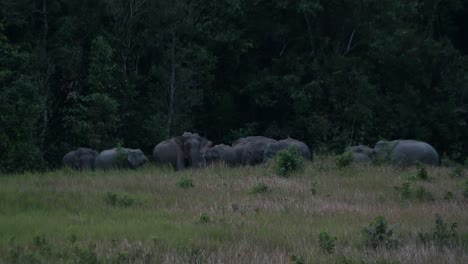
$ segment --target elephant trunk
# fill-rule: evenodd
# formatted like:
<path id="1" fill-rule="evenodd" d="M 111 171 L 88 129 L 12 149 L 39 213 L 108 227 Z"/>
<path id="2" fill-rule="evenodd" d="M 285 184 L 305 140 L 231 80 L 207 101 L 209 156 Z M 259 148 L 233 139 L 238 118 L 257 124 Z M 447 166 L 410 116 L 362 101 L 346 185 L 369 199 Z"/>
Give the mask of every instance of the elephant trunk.
<path id="1" fill-rule="evenodd" d="M 198 149 L 194 148 L 193 147 L 190 151 L 190 161 L 189 161 L 191 166 L 196 167 L 200 167 L 203 165 L 204 161 L 202 155 Z"/>

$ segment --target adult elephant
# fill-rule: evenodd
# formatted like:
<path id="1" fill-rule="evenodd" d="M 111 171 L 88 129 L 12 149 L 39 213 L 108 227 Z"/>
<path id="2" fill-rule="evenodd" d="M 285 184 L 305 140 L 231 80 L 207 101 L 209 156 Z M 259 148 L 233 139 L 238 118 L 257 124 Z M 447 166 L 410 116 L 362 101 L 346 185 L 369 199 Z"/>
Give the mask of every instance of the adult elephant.
<path id="1" fill-rule="evenodd" d="M 250 136 L 248 137 L 240 138 L 233 143 L 232 146 L 236 153 L 237 159 L 238 162 L 243 165 L 253 165 L 261 163 L 264 161 L 264 157 L 263 153 L 267 145 L 272 143 L 276 143 L 277 141 L 273 139 L 261 136 Z"/>
<path id="2" fill-rule="evenodd" d="M 212 144 L 212 142 L 196 133 L 185 132 L 182 136 L 180 136 L 168 139 L 156 145 L 153 151 L 153 159 L 156 164 L 171 164 L 175 170 L 181 170 L 187 167 L 200 167 L 204 165 L 204 161 L 203 156 L 206 151 Z"/>
<path id="3" fill-rule="evenodd" d="M 269 159 L 275 156 L 277 152 L 287 148 L 292 147 L 296 148 L 303 157 L 307 160 L 312 160 L 312 156 L 311 152 L 309 148 L 305 143 L 295 139 L 289 138 L 287 138 L 267 145 L 264 150 L 263 156 L 265 160 Z"/>
<path id="4" fill-rule="evenodd" d="M 394 164 L 406 166 L 408 165 L 412 165 L 418 162 L 424 163 L 429 165 L 438 166 L 439 164 L 439 156 L 436 150 L 429 144 L 425 142 L 414 140 L 395 140 L 393 141 L 381 141 L 377 142 L 374 148 L 374 151 L 377 158 L 390 160 Z"/>
<path id="5" fill-rule="evenodd" d="M 367 146 L 363 145 L 356 145 L 358 146 L 353 146 L 345 148 L 345 152 L 351 153 L 353 161 L 355 162 L 362 163 L 367 163 L 372 162 L 372 161 L 374 157 L 374 150 L 371 148 Z"/>
<path id="6" fill-rule="evenodd" d="M 98 153 L 98 152 L 92 149 L 88 148 L 78 148 L 78 149 L 70 152 L 65 155 L 62 160 L 62 164 L 67 167 L 74 168 L 72 169 L 87 170 L 91 170 L 95 168 L 95 158 L 97 157 Z"/>
<path id="7" fill-rule="evenodd" d="M 230 146 L 222 144 L 209 148 L 206 152 L 205 151 L 204 158 L 207 164 L 220 163 L 224 163 L 228 165 L 232 166 L 237 164 L 237 158 L 235 150 Z"/>
<path id="8" fill-rule="evenodd" d="M 116 148 L 112 148 L 114 149 L 105 150 L 100 153 L 96 158 L 96 162 L 95 164 L 97 169 L 102 169 L 104 170 L 116 168 L 130 168 L 134 169 L 142 166 L 148 162 L 148 160 L 144 154 L 140 149 Z"/>

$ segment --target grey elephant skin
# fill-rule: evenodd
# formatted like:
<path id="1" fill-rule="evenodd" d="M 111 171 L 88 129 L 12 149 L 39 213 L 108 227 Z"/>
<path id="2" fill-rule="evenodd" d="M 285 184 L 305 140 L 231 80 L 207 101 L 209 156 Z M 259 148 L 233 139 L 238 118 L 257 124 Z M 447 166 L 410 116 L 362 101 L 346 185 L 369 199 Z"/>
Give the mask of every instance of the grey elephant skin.
<path id="1" fill-rule="evenodd" d="M 272 143 L 276 143 L 276 140 L 269 138 L 261 136 L 250 136 L 248 137 L 240 138 L 233 143 L 232 146 L 236 153 L 237 161 L 242 165 L 254 165 L 262 163 L 264 161 L 264 157 L 263 153 L 267 145 Z"/>
<path id="2" fill-rule="evenodd" d="M 308 160 L 312 160 L 312 156 L 311 152 L 309 148 L 305 143 L 295 139 L 289 138 L 287 138 L 267 145 L 264 150 L 263 156 L 264 160 L 267 160 L 273 157 L 280 151 L 284 149 L 286 149 L 290 147 L 295 147 L 304 158 L 304 159 Z"/>
<path id="3" fill-rule="evenodd" d="M 114 149 L 105 150 L 100 153 L 96 158 L 95 164 L 97 169 L 105 170 L 119 168 L 130 168 L 134 169 L 142 166 L 148 162 L 148 160 L 142 151 L 139 149 L 117 148 L 112 148 Z"/>
<path id="4" fill-rule="evenodd" d="M 88 148 L 78 148 L 77 150 L 73 151 L 70 152 L 65 155 L 62 160 L 62 164 L 66 167 L 69 167 L 74 169 L 83 170 L 91 170 L 95 168 L 95 159 L 98 155 L 98 152 L 92 149 Z"/>
<path id="5" fill-rule="evenodd" d="M 221 144 L 210 148 L 205 152 L 204 157 L 205 160 L 208 165 L 216 163 L 223 163 L 230 166 L 233 166 L 237 164 L 237 158 L 235 150 L 230 146 L 222 144 Z"/>
<path id="6" fill-rule="evenodd" d="M 351 153 L 354 162 L 361 163 L 368 163 L 373 161 L 374 155 L 374 150 L 371 148 L 367 146 L 363 145 L 356 145 L 358 146 L 353 146 L 345 148 L 345 152 L 347 152 Z"/>
<path id="7" fill-rule="evenodd" d="M 208 149 L 208 148 L 212 146 L 212 142 L 196 133 L 186 132 L 180 136 L 168 139 L 156 145 L 153 151 L 153 159 L 156 164 L 170 164 L 175 170 L 181 170 L 187 167 L 202 167 L 205 163 L 203 156 Z"/>
<path id="8" fill-rule="evenodd" d="M 439 165 L 439 156 L 436 150 L 429 144 L 425 142 L 414 140 L 395 140 L 393 141 L 381 141 L 377 142 L 374 148 L 375 153 L 377 158 L 385 159 L 389 159 L 393 163 L 398 165 L 407 166 L 412 165 L 418 162 L 430 165 L 437 166 Z"/>

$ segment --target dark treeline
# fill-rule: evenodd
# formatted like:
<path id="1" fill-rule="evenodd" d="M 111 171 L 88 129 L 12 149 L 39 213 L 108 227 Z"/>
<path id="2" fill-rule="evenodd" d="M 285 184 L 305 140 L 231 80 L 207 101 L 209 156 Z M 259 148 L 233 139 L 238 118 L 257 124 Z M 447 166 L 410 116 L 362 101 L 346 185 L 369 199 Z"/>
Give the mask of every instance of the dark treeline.
<path id="1" fill-rule="evenodd" d="M 462 0 L 151 0 L 1 0 L 0 8 L 0 172 L 43 169 L 57 165 L 65 153 L 79 146 L 86 146 L 101 150 L 120 144 L 132 148 L 140 148 L 147 153 L 161 140 L 184 131 L 198 132 L 216 142 L 230 143 L 235 138 L 250 134 L 260 134 L 275 138 L 293 137 L 303 140 L 315 150 L 339 151 L 352 144 L 361 143 L 372 145 L 379 139 L 417 139 L 430 142 L 442 153 L 461 159 L 468 151 L 468 2 Z"/>

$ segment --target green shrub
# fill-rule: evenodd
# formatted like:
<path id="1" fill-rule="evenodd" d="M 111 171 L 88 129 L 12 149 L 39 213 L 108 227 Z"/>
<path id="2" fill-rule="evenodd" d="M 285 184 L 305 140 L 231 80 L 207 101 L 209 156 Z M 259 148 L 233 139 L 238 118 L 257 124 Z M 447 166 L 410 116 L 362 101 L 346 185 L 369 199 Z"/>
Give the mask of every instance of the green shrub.
<path id="1" fill-rule="evenodd" d="M 337 239 L 337 238 L 330 235 L 326 232 L 321 232 L 318 237 L 318 241 L 319 245 L 323 252 L 330 254 L 334 253 L 335 247 L 335 242 Z"/>
<path id="2" fill-rule="evenodd" d="M 398 241 L 393 238 L 394 230 L 396 229 L 397 225 L 388 226 L 387 222 L 383 216 L 377 216 L 374 220 L 370 222 L 368 226 L 363 228 L 363 233 L 365 237 L 367 245 L 375 249 L 379 247 L 383 246 L 388 249 L 398 247 Z"/>
<path id="3" fill-rule="evenodd" d="M 447 191 L 445 195 L 444 196 L 444 200 L 448 201 L 452 201 L 454 199 L 454 195 L 451 191 Z"/>
<path id="4" fill-rule="evenodd" d="M 106 204 L 110 206 L 130 207 L 136 204 L 136 199 L 125 193 L 120 195 L 112 192 L 107 192 L 104 199 Z"/>
<path id="5" fill-rule="evenodd" d="M 315 182 L 312 182 L 310 192 L 311 190 L 312 195 L 316 195 L 317 193 L 317 182 L 313 181 Z"/>
<path id="6" fill-rule="evenodd" d="M 252 189 L 250 193 L 254 194 L 258 194 L 268 192 L 269 190 L 268 186 L 266 184 L 262 183 L 259 183 L 255 184 L 252 188 Z"/>
<path id="7" fill-rule="evenodd" d="M 460 165 L 458 165 L 453 168 L 452 169 L 450 173 L 450 177 L 455 178 L 460 178 L 464 176 L 464 168 Z"/>
<path id="8" fill-rule="evenodd" d="M 422 164 L 418 162 L 416 165 L 417 167 L 417 171 L 416 175 L 418 179 L 427 180 L 429 179 L 429 177 L 428 173 L 426 169 Z"/>
<path id="9" fill-rule="evenodd" d="M 209 215 L 205 213 L 201 213 L 199 218 L 199 222 L 202 223 L 207 223 L 211 222 L 211 220 L 209 216 L 207 216 Z"/>
<path id="10" fill-rule="evenodd" d="M 463 193 L 463 196 L 466 198 L 468 198 L 468 180 L 466 181 L 465 181 Z"/>
<path id="11" fill-rule="evenodd" d="M 416 192 L 416 198 L 420 200 L 421 201 L 433 201 L 435 200 L 433 195 L 432 193 L 427 191 L 424 187 L 422 187 L 422 186 L 418 188 Z"/>
<path id="12" fill-rule="evenodd" d="M 340 155 L 336 158 L 336 164 L 337 168 L 342 169 L 347 167 L 352 164 L 353 160 L 352 153 L 350 152 L 346 152 Z"/>
<path id="13" fill-rule="evenodd" d="M 276 155 L 275 161 L 275 165 L 276 173 L 281 176 L 285 177 L 295 172 L 299 172 L 303 170 L 305 161 L 304 159 L 296 147 L 289 147 L 289 148 L 279 151 Z"/>
<path id="14" fill-rule="evenodd" d="M 408 200 L 412 197 L 412 193 L 411 182 L 407 181 L 406 181 L 400 186 L 393 187 L 400 193 L 400 198 L 401 196 L 402 200 Z"/>
<path id="15" fill-rule="evenodd" d="M 456 234 L 457 223 L 453 222 L 450 227 L 440 215 L 436 214 L 435 219 L 435 227 L 429 232 L 423 233 L 419 233 L 419 237 L 422 242 L 426 244 L 432 242 L 440 246 L 447 246 L 455 242 L 457 233 Z"/>
<path id="16" fill-rule="evenodd" d="M 182 177 L 177 183 L 178 186 L 184 189 L 194 188 L 194 183 L 192 178 L 185 176 L 186 177 Z"/>
<path id="17" fill-rule="evenodd" d="M 299 255 L 292 255 L 291 258 L 290 257 L 292 263 L 295 264 L 305 264 L 306 262 L 303 256 Z"/>

